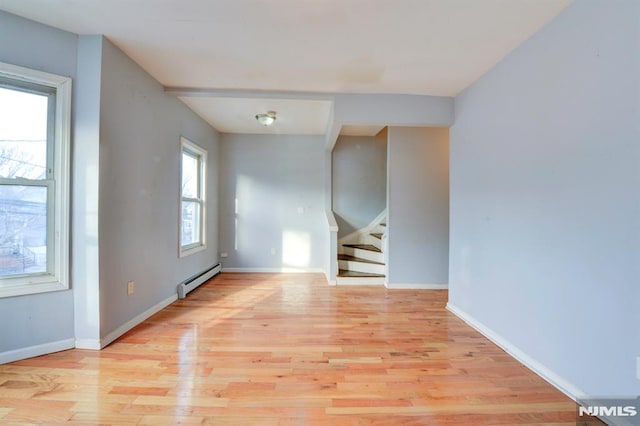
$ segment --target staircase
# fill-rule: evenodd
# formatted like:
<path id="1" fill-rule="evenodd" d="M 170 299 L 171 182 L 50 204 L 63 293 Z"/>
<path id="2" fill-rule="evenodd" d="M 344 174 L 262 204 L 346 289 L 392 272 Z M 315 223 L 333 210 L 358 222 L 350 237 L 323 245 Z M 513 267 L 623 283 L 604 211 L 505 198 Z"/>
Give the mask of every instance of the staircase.
<path id="1" fill-rule="evenodd" d="M 386 232 L 386 225 L 385 218 L 382 217 L 365 228 L 347 236 L 339 242 L 338 257 L 339 272 L 337 279 L 337 285 L 384 285 L 385 281 L 385 272 L 384 239 Z"/>

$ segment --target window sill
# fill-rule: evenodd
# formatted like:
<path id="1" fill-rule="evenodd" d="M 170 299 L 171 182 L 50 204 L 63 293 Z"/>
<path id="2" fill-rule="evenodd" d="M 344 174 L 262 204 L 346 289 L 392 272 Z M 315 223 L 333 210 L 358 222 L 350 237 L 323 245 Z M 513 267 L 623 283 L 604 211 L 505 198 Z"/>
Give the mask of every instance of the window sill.
<path id="1" fill-rule="evenodd" d="M 4 284 L 0 284 L 0 298 L 30 295 L 48 292 L 66 290 L 70 287 L 57 281 L 48 281 L 50 282 L 30 283 Z"/>
<path id="2" fill-rule="evenodd" d="M 188 246 L 184 248 L 180 247 L 179 257 L 182 258 L 187 256 L 198 252 L 203 251 L 206 249 L 206 245 L 202 245 L 192 246 Z"/>

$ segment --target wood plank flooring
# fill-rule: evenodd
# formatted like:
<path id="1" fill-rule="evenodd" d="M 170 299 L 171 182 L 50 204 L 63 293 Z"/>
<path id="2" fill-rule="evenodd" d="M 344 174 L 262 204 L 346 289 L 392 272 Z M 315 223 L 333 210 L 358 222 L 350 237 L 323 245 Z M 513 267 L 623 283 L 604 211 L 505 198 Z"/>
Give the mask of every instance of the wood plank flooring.
<path id="1" fill-rule="evenodd" d="M 126 425 L 201 424 L 232 425 L 470 425 L 575 424 L 576 407 L 572 401 L 445 310 L 447 291 L 386 290 L 382 287 L 329 287 L 321 274 L 242 274 L 222 273 L 183 299 L 164 309 L 102 351 L 71 350 L 0 366 L 0 425 L 65 423 Z"/>

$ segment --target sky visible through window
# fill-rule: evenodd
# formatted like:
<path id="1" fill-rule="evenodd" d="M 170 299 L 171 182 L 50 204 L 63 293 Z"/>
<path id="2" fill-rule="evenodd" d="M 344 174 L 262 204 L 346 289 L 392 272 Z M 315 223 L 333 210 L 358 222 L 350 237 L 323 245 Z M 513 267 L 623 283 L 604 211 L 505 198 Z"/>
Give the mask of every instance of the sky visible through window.
<path id="1" fill-rule="evenodd" d="M 196 243 L 200 240 L 200 204 L 197 202 L 184 200 L 187 198 L 195 199 L 200 197 L 199 190 L 198 167 L 199 157 L 188 152 L 183 151 L 182 156 L 182 195 L 183 199 L 182 204 L 182 234 L 181 245 L 184 246 Z"/>
<path id="2" fill-rule="evenodd" d="M 183 152 L 182 157 L 182 196 L 188 198 L 198 198 L 198 182 L 197 178 L 198 166 L 198 159 L 193 155 Z"/>
<path id="3" fill-rule="evenodd" d="M 0 178 L 13 178 L 42 179 L 46 178 L 46 166 L 47 154 L 46 150 L 47 128 L 48 100 L 46 96 L 2 88 L 0 88 Z"/>
<path id="4" fill-rule="evenodd" d="M 47 179 L 47 140 L 48 96 L 9 89 L 0 87 L 0 277 L 21 274 L 37 273 L 47 271 L 47 208 L 48 186 L 15 184 L 14 179 L 25 179 L 39 181 Z"/>

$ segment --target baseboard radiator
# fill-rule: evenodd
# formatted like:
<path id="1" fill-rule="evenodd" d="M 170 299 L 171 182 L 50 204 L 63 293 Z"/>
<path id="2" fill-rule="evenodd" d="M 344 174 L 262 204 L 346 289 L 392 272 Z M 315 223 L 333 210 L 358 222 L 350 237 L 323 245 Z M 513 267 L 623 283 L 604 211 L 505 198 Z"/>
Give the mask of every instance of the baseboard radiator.
<path id="1" fill-rule="evenodd" d="M 191 277 L 179 284 L 178 284 L 177 288 L 178 298 L 183 300 L 187 294 L 211 278 L 218 274 L 221 270 L 221 265 L 222 264 L 218 263 Z"/>

